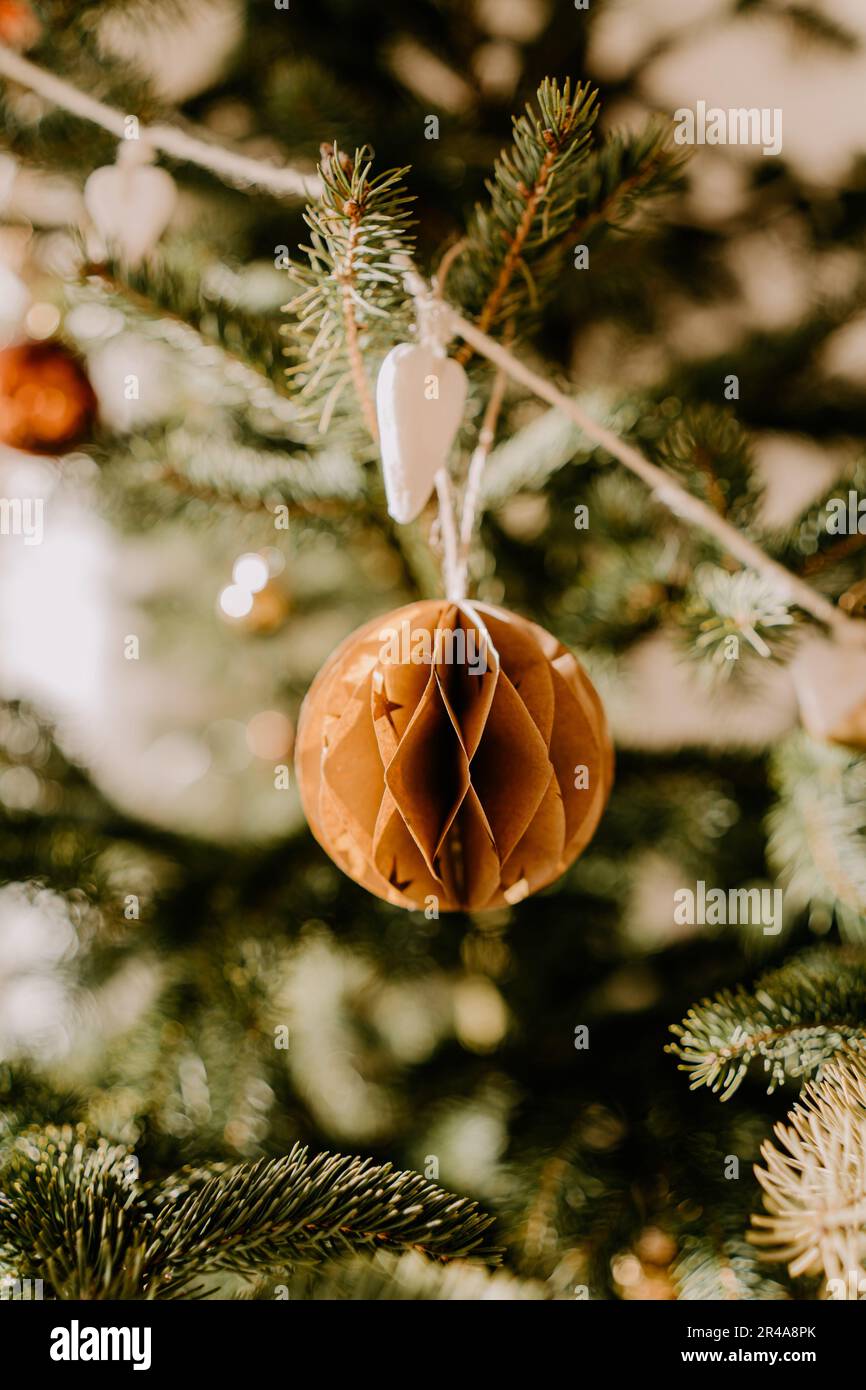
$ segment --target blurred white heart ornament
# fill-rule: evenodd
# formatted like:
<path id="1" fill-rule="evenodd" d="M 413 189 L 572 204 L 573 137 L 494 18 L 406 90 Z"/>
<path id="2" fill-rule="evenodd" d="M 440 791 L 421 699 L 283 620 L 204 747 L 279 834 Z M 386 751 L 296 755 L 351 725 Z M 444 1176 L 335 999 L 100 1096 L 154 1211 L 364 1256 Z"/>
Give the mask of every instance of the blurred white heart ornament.
<path id="1" fill-rule="evenodd" d="M 866 749 L 866 650 L 861 646 L 845 646 L 821 636 L 809 634 L 802 639 L 798 651 L 790 665 L 790 669 L 799 703 L 802 724 L 808 733 L 815 739 Z"/>
<path id="2" fill-rule="evenodd" d="M 390 351 L 381 366 L 377 383 L 377 406 L 382 464 L 389 514 L 398 522 L 404 524 L 416 518 L 430 497 L 437 472 L 444 467 L 462 419 L 467 393 L 467 375 L 459 363 L 427 344 L 401 344 Z"/>
<path id="3" fill-rule="evenodd" d="M 117 164 L 95 169 L 86 181 L 84 192 L 85 205 L 92 221 L 109 248 L 118 253 L 133 268 L 155 247 L 170 220 L 177 200 L 177 188 L 169 172 L 149 163 L 152 153 L 136 141 L 129 140 L 119 147 Z"/>

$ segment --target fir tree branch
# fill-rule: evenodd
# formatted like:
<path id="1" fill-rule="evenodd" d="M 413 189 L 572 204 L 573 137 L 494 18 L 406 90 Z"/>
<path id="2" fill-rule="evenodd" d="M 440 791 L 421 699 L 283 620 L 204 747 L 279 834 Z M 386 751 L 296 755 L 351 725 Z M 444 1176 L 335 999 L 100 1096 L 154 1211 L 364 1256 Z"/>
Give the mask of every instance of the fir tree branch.
<path id="1" fill-rule="evenodd" d="M 26 1135 L 17 1140 L 0 1175 L 0 1255 L 14 1265 L 48 1279 L 58 1298 L 189 1297 L 196 1279 L 211 1272 L 232 1271 L 254 1276 L 269 1269 L 313 1263 L 349 1252 L 417 1250 L 437 1260 L 472 1257 L 496 1263 L 500 1252 L 488 1242 L 491 1220 L 472 1201 L 454 1196 L 415 1174 L 350 1156 L 323 1154 L 310 1158 L 306 1149 L 297 1145 L 287 1156 L 168 1180 L 150 1201 L 137 1185 L 137 1163 L 128 1149 L 101 1141 L 89 1145 L 82 1130 L 64 1129 Z"/>
<path id="2" fill-rule="evenodd" d="M 831 521 L 839 507 L 846 508 L 850 491 L 860 495 L 866 487 L 866 459 L 858 457 L 845 467 L 834 481 L 781 536 L 781 558 L 793 567 L 797 566 L 804 575 L 810 576 L 831 569 L 859 551 L 866 541 L 866 536 L 857 530 L 848 535 L 841 535 L 831 530 Z"/>
<path id="3" fill-rule="evenodd" d="M 688 1073 L 693 1090 L 704 1085 L 727 1101 L 737 1090 L 753 1062 L 760 1059 L 768 1076 L 768 1094 L 788 1080 L 811 1075 L 819 1079 L 826 1064 L 842 1050 L 851 1048 L 866 1051 L 866 954 L 853 948 L 815 948 L 760 978 L 753 990 L 726 990 L 693 1006 L 681 1024 L 670 1027 L 678 1040 L 665 1048 L 680 1059 L 679 1069 Z"/>
<path id="4" fill-rule="evenodd" d="M 357 204 L 349 214 L 350 226 L 345 259 L 337 275 L 341 287 L 341 307 L 349 360 L 354 388 L 366 425 L 374 442 L 379 443 L 378 421 L 369 383 L 365 373 L 359 339 L 359 324 L 356 317 L 354 301 L 357 274 L 356 263 L 360 230 L 361 207 Z"/>
<path id="5" fill-rule="evenodd" d="M 206 360 L 210 369 L 222 372 L 229 391 L 243 390 L 251 409 L 272 415 L 279 426 L 301 434 L 305 432 L 298 408 L 291 400 L 285 387 L 281 327 L 259 316 L 248 315 L 202 293 L 199 264 L 192 276 L 164 259 L 158 264 L 143 264 L 126 279 L 115 266 L 86 266 L 82 282 L 68 293 L 73 302 L 98 300 L 119 310 L 127 321 L 145 336 L 193 359 Z"/>
<path id="6" fill-rule="evenodd" d="M 690 655 L 708 662 L 714 675 L 724 681 L 749 669 L 742 657 L 751 652 L 763 659 L 781 660 L 791 653 L 794 617 L 773 586 L 762 575 L 746 570 L 731 574 L 715 565 L 705 564 L 698 567 L 690 582 L 685 601 L 677 617 Z M 728 645 L 733 637 L 736 642 L 735 657 Z"/>
<path id="7" fill-rule="evenodd" d="M 556 472 L 572 462 L 585 463 L 590 456 L 591 448 L 579 430 L 556 409 L 544 411 L 508 434 L 493 450 L 483 478 L 482 503 L 488 509 L 499 506 L 515 493 L 523 491 L 540 491 Z"/>
<path id="8" fill-rule="evenodd" d="M 862 757 L 850 749 L 819 744 L 798 731 L 777 747 L 771 755 L 771 780 L 779 798 L 769 814 L 767 858 L 783 886 L 787 908 L 792 912 L 808 909 L 816 925 L 826 930 L 835 920 L 843 936 L 854 942 L 862 942 L 866 933 L 866 768 Z"/>
<path id="9" fill-rule="evenodd" d="M 178 426 L 138 432 L 132 444 L 124 436 L 105 439 L 90 452 L 101 465 L 106 482 L 116 478 L 119 489 L 127 493 L 126 510 L 133 514 L 141 505 L 143 493 L 160 485 L 168 486 L 181 496 L 261 512 L 282 504 L 311 516 L 339 518 L 358 506 L 366 488 L 363 472 L 349 455 L 338 449 L 324 449 L 314 455 L 297 447 L 290 452 L 256 447 L 226 431 Z"/>
<path id="10" fill-rule="evenodd" d="M 26 1135 L 18 1140 L 0 1172 L 0 1254 L 25 1277 L 43 1277 L 59 1297 L 89 1299 L 124 1299 L 149 1296 L 142 1291 L 147 1245 L 147 1213 L 136 1193 L 130 1149 L 101 1140 L 93 1147 L 84 1140 L 83 1131 L 67 1128 Z"/>
<path id="11" fill-rule="evenodd" d="M 687 1237 L 672 1271 L 679 1301 L 735 1300 L 740 1301 L 781 1301 L 788 1296 L 783 1286 L 762 1270 L 757 1252 L 739 1235 L 717 1240 L 708 1235 Z"/>
<path id="12" fill-rule="evenodd" d="M 669 193 L 677 186 L 686 157 L 685 151 L 672 148 L 670 122 L 665 119 L 654 119 L 638 134 L 612 134 L 600 149 L 592 151 L 579 172 L 579 215 L 567 238 L 569 244 L 576 237 L 588 237 L 603 224 L 625 230 L 633 213 L 648 200 Z"/>
<path id="13" fill-rule="evenodd" d="M 286 330 L 294 363 L 287 373 L 299 390 L 297 399 L 310 402 L 318 408 L 320 430 L 328 428 L 346 384 L 350 380 L 371 440 L 378 443 L 378 425 L 366 360 L 375 368 L 390 345 L 408 334 L 409 308 L 393 261 L 410 254 L 412 243 L 407 206 L 411 200 L 402 185 L 406 169 L 393 169 L 373 178 L 368 153 L 359 148 L 352 159 L 334 147 L 324 145 L 321 166 L 322 193 L 318 203 L 308 206 L 305 219 L 312 232 L 311 246 L 303 248 L 310 264 L 292 266 L 291 275 L 301 291 L 284 308 L 296 318 Z"/>
<path id="14" fill-rule="evenodd" d="M 559 410 L 579 427 L 583 433 L 640 477 L 671 511 L 702 529 L 747 567 L 753 568 L 775 585 L 782 599 L 795 603 L 831 629 L 838 640 L 860 645 L 866 644 L 866 626 L 851 619 L 833 604 L 780 564 L 702 500 L 693 496 L 672 477 L 645 457 L 638 449 L 595 420 L 575 401 L 446 304 L 444 314 L 453 337 L 461 337 L 513 379 Z M 408 271 L 407 281 L 413 294 L 423 299 L 431 292 L 415 271 Z"/>
<path id="15" fill-rule="evenodd" d="M 684 156 L 671 148 L 669 123 L 655 119 L 637 136 L 612 135 L 598 150 L 588 144 L 598 112 L 595 93 L 578 84 L 572 101 L 570 85 L 547 80 L 537 92 L 541 122 L 530 107 L 515 123 L 513 148 L 500 156 L 488 187 L 491 199 L 489 209 L 478 205 L 466 236 L 445 255 L 437 276 L 442 290 L 453 260 L 461 259 L 452 281 L 452 299 L 477 321 L 480 331 L 495 333 L 499 325 L 511 317 L 523 328 L 528 315 L 532 317 L 557 285 L 576 238 L 587 236 L 603 224 L 624 229 L 636 207 L 676 186 Z M 465 364 L 475 349 L 466 341 L 455 356 Z"/>
<path id="16" fill-rule="evenodd" d="M 494 1260 L 498 1253 L 486 1240 L 492 1218 L 484 1216 L 473 1202 L 454 1197 L 418 1175 L 353 1157 L 325 1154 L 309 1158 L 306 1148 L 296 1146 L 286 1158 L 245 1164 L 218 1175 L 176 1200 L 161 1205 L 148 1246 L 148 1276 L 170 1286 L 192 1272 L 220 1269 L 248 1270 L 262 1267 L 314 1262 L 344 1252 L 366 1248 L 400 1250 L 414 1248 L 440 1260 L 471 1255 Z"/>
<path id="17" fill-rule="evenodd" d="M 484 294 L 477 320 L 482 333 L 489 331 L 504 319 L 520 319 L 522 307 L 539 299 L 538 275 L 551 280 L 556 270 L 547 252 L 564 237 L 574 220 L 578 192 L 575 171 L 587 156 L 592 127 L 598 115 L 597 93 L 578 83 L 573 94 L 570 79 L 561 85 L 547 78 L 537 92 L 538 114 L 530 106 L 514 122 L 512 149 L 499 155 L 488 190 L 491 200 L 489 209 L 478 205 L 467 233 L 460 266 L 451 284 L 457 300 L 473 313 L 478 293 Z M 472 355 L 473 347 L 466 342 L 455 356 L 464 365 Z M 518 269 L 521 277 L 515 292 L 510 292 Z"/>
<path id="18" fill-rule="evenodd" d="M 413 1250 L 401 1255 L 383 1251 L 373 1255 L 354 1255 L 331 1261 L 315 1269 L 300 1271 L 289 1280 L 287 1292 L 291 1300 L 364 1301 L 488 1301 L 492 1300 L 535 1301 L 549 1299 L 550 1293 L 541 1282 L 517 1277 L 505 1269 L 489 1270 L 477 1263 L 456 1260 L 444 1265 Z M 273 1285 L 263 1287 L 258 1296 L 262 1298 L 274 1297 Z"/>
<path id="19" fill-rule="evenodd" d="M 866 1260 L 866 1062 L 862 1055 L 841 1055 L 827 1067 L 823 1079 L 810 1082 L 785 1122 L 775 1126 L 777 1145 L 767 1140 L 761 1151 L 766 1167 L 754 1170 L 764 1192 L 765 1214 L 753 1214 L 750 1242 L 761 1249 L 767 1259 L 786 1263 L 791 1277 L 819 1274 L 836 1284 L 826 1292 L 835 1299 L 858 1300 L 863 1295 Z"/>
<path id="20" fill-rule="evenodd" d="M 664 435 L 655 453 L 655 459 L 665 471 L 671 473 L 690 491 L 735 525 L 745 526 L 751 521 L 761 497 L 761 487 L 757 481 L 750 439 L 729 409 L 722 409 L 704 403 L 695 408 L 686 408 Z"/>

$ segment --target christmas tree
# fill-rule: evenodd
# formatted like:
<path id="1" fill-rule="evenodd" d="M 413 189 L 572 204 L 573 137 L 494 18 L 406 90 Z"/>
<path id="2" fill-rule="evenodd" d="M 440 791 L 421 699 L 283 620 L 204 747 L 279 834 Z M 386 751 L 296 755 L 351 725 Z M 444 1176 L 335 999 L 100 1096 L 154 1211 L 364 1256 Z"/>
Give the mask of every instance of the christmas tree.
<path id="1" fill-rule="evenodd" d="M 864 138 L 818 133 L 796 113 L 813 64 L 836 64 L 844 107 L 866 28 L 816 7 L 721 3 L 694 25 L 637 5 L 478 0 L 474 5 L 244 5 L 241 0 L 0 0 L 0 476 L 0 850 L 0 1280 L 71 1299 L 856 1299 L 866 1290 L 866 589 L 862 575 Z M 786 95 L 744 122 L 742 52 Z M 700 88 L 706 45 L 730 58 L 731 87 Z M 422 658 L 397 649 L 404 612 L 436 649 Z M 394 652 L 377 649 L 393 618 Z"/>

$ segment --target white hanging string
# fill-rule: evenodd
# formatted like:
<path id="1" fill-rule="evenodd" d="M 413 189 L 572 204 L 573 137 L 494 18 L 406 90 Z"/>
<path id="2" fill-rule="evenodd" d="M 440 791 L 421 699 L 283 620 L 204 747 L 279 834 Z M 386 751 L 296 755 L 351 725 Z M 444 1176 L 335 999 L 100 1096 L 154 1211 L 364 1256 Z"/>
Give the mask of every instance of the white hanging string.
<path id="1" fill-rule="evenodd" d="M 446 598 L 454 602 L 460 602 L 465 596 L 465 584 L 461 579 L 461 569 L 459 559 L 459 548 L 453 492 L 449 475 L 446 468 L 437 471 L 434 480 L 439 506 L 439 521 L 443 553 L 443 584 Z"/>
<path id="2" fill-rule="evenodd" d="M 472 544 L 478 517 L 484 470 L 495 439 L 495 426 L 505 393 L 506 377 L 504 372 L 498 367 L 479 432 L 476 445 L 470 460 L 461 516 L 458 569 L 458 585 L 461 596 L 465 596 L 468 584 L 468 575 Z"/>
<path id="3" fill-rule="evenodd" d="M 767 554 L 755 543 L 632 446 L 587 413 L 578 403 L 524 363 L 507 348 L 488 336 L 438 297 L 435 285 L 432 289 L 414 267 L 404 268 L 407 288 L 417 301 L 436 299 L 451 337 L 461 337 L 505 374 L 566 415 L 586 435 L 643 480 L 662 503 L 677 515 L 710 534 L 725 550 L 746 566 L 766 576 L 785 600 L 795 603 L 829 628 L 839 641 L 850 645 L 866 645 L 866 623 L 848 617 L 837 606 Z M 465 527 L 474 528 L 475 515 L 464 518 Z"/>
<path id="4" fill-rule="evenodd" d="M 586 413 L 579 404 L 466 319 L 440 297 L 442 276 L 431 288 L 411 264 L 403 263 L 407 287 L 418 305 L 419 321 L 440 340 L 460 337 L 504 373 L 571 419 L 585 434 L 643 480 L 664 505 L 679 516 L 711 534 L 731 556 L 770 579 L 782 597 L 795 603 L 829 628 L 842 643 L 866 645 L 866 624 L 851 618 L 766 553 L 760 547 L 619 436 Z M 244 156 L 171 125 L 139 126 L 139 138 L 152 148 L 207 169 L 230 182 L 267 189 L 274 194 L 304 198 L 316 195 L 319 180 L 287 166 L 278 166 Z M 70 112 L 101 126 L 122 140 L 127 136 L 126 114 L 104 104 L 0 44 L 0 74 L 23 85 Z M 471 467 L 459 534 L 450 480 L 445 469 L 436 478 L 445 561 L 446 593 L 459 598 L 465 594 L 467 534 L 472 540 L 480 498 L 481 454 L 474 475 Z M 451 251 L 452 258 L 463 250 L 462 242 Z"/>
<path id="5" fill-rule="evenodd" d="M 298 198 L 315 197 L 321 188 L 317 176 L 309 176 L 292 167 L 275 165 L 228 150 L 223 146 L 177 127 L 163 124 L 149 125 L 139 124 L 138 135 L 142 142 L 175 158 L 209 170 L 229 183 L 262 188 L 276 195 Z M 27 87 L 72 114 L 101 126 L 120 139 L 126 139 L 128 115 L 99 101 L 8 48 L 0 44 L 0 74 Z"/>
<path id="6" fill-rule="evenodd" d="M 465 580 L 461 568 L 461 544 L 457 524 L 455 500 L 450 476 L 446 466 L 435 473 L 434 481 L 439 505 L 439 524 L 443 555 L 442 560 L 443 582 L 446 598 L 457 603 L 465 596 Z M 444 359 L 450 335 L 442 301 L 430 294 L 415 298 L 418 337 L 420 343 Z"/>

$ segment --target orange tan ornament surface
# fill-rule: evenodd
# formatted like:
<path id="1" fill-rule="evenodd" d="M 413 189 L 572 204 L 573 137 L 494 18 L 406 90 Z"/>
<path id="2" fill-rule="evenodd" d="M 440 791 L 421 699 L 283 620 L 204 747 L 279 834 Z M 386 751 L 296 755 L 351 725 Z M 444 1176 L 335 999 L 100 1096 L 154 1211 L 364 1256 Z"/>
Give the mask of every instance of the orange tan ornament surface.
<path id="1" fill-rule="evenodd" d="M 522 617 L 482 603 L 433 600 L 415 603 L 372 621 L 349 636 L 331 656 L 309 690 L 301 710 L 296 745 L 296 768 L 304 810 L 318 842 L 347 874 L 370 891 L 396 905 L 417 910 L 433 895 L 442 911 L 487 909 L 517 902 L 557 878 L 584 849 L 596 829 L 612 784 L 613 752 L 600 699 L 576 658 L 544 629 Z"/>
<path id="2" fill-rule="evenodd" d="M 86 438 L 96 418 L 97 402 L 82 361 L 57 340 L 46 341 L 9 346 L 0 351 L 0 443 L 28 452 L 56 454 L 69 450 Z"/>

